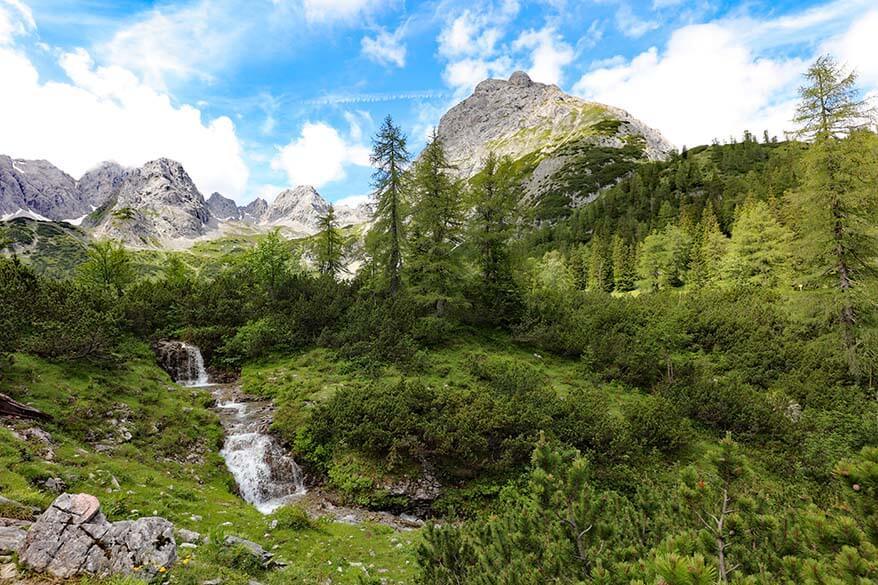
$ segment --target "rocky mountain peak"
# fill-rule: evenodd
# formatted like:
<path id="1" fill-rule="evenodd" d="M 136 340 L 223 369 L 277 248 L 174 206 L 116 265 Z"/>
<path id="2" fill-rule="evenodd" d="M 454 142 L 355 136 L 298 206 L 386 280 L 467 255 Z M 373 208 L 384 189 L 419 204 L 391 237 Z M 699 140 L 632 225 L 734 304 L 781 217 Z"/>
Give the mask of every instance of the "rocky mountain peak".
<path id="1" fill-rule="evenodd" d="M 671 149 L 671 145 L 657 132 L 618 108 L 587 101 L 564 93 L 557 86 L 534 82 L 525 72 L 517 71 L 507 80 L 491 78 L 478 84 L 473 94 L 452 108 L 441 119 L 437 132 L 444 143 L 449 159 L 459 170 L 460 175 L 466 178 L 474 175 L 489 152 L 518 159 L 532 154 L 537 158 L 547 157 L 564 145 L 577 141 L 623 146 L 625 136 L 638 136 L 644 139 L 644 154 L 649 159 L 663 159 Z"/>
<path id="2" fill-rule="evenodd" d="M 325 213 L 329 204 L 316 190 L 312 185 L 302 185 L 291 189 L 287 189 L 279 193 L 268 209 L 264 220 L 273 224 L 284 225 L 304 231 L 313 231 L 319 217 Z"/>
<path id="3" fill-rule="evenodd" d="M 233 200 L 225 197 L 217 192 L 213 192 L 206 202 L 212 216 L 217 219 L 225 221 L 232 220 L 240 220 L 243 213 Z"/>
<path id="4" fill-rule="evenodd" d="M 0 155 L 0 216 L 9 217 L 20 215 L 56 220 L 61 220 L 79 217 L 90 211 L 91 207 L 78 190 L 74 179 L 47 161 L 18 159 Z"/>
<path id="5" fill-rule="evenodd" d="M 513 73 L 510 77 L 508 82 L 512 85 L 526 87 L 531 87 L 534 83 L 526 72 L 520 70 Z"/>
<path id="6" fill-rule="evenodd" d="M 193 238 L 204 234 L 212 216 L 206 202 L 188 174 L 180 163 L 166 158 L 160 158 L 146 163 L 141 167 L 127 171 L 109 200 L 99 209 L 87 218 L 84 225 L 95 228 L 96 235 L 120 240 L 133 245 L 151 245 L 179 238 Z"/>

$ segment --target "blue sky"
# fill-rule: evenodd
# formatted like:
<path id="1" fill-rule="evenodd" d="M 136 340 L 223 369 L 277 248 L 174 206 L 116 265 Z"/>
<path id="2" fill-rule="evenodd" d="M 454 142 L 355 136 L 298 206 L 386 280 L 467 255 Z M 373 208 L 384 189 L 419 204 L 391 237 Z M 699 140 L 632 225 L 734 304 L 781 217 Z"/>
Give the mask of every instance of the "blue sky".
<path id="1" fill-rule="evenodd" d="M 0 0 L 0 129 L 0 153 L 23 158 L 47 158 L 75 177 L 106 158 L 132 166 L 162 155 L 181 160 L 206 196 L 215 189 L 243 203 L 260 194 L 270 200 L 283 187 L 309 182 L 334 201 L 369 192 L 368 140 L 387 113 L 406 129 L 414 153 L 445 110 L 469 94 L 476 83 L 487 76 L 506 77 L 517 68 L 527 70 L 535 80 L 555 84 L 573 94 L 622 107 L 664 133 L 674 144 L 689 146 L 750 131 L 780 134 L 788 127 L 801 72 L 816 55 L 829 51 L 860 72 L 862 88 L 872 93 L 878 86 L 878 4 L 873 0 L 520 0 L 416 2 L 397 0 L 197 0 L 161 2 L 93 0 Z"/>

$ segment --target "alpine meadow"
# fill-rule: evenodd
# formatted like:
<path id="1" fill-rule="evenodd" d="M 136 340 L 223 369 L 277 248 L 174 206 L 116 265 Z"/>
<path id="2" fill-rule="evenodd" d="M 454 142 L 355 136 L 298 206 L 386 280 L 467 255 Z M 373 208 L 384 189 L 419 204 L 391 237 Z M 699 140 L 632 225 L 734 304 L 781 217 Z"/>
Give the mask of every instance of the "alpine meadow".
<path id="1" fill-rule="evenodd" d="M 0 80 L 30 66 L 35 88 L 12 109 L 3 104 L 26 90 L 14 82 L 0 92 L 0 174 L 0 583 L 12 585 L 278 585 L 290 583 L 372 585 L 871 585 L 878 577 L 878 70 L 850 62 L 850 42 L 878 39 L 878 13 L 869 2 L 807 2 L 809 9 L 777 5 L 757 18 L 760 4 L 676 2 L 500 2 L 462 8 L 457 2 L 255 2 L 244 15 L 235 2 L 72 4 L 70 9 L 0 0 Z M 754 52 L 743 57 L 752 71 L 739 99 L 765 101 L 737 133 L 684 145 L 678 137 L 720 134 L 729 99 L 703 109 L 674 105 L 687 97 L 673 75 L 687 32 L 704 26 L 715 36 L 733 23 Z M 101 116 L 113 131 L 62 124 L 49 132 L 16 122 L 40 107 L 47 125 L 59 116 Z M 444 94 L 356 85 L 368 68 L 413 86 L 445 81 Z M 283 147 L 284 117 L 304 116 L 300 135 Z M 648 44 L 676 17 L 682 21 L 662 51 Z M 874 35 L 843 35 L 838 14 L 863 4 L 848 26 Z M 703 59 L 730 77 L 737 66 L 704 48 Z M 287 68 L 287 51 L 313 60 L 297 72 Z M 796 34 L 813 34 L 826 32 L 786 55 Z M 654 74 L 670 96 L 644 95 Z M 582 82 L 563 85 L 563 71 L 580 67 Z M 137 125 L 126 122 L 129 108 L 147 108 Z M 612 44 L 619 57 L 599 60 L 602 44 Z M 118 60 L 146 49 L 155 60 Z M 319 84 L 320 93 L 295 93 L 301 84 Z M 337 115 L 346 132 L 317 119 Z M 286 29 L 285 18 L 300 23 L 300 38 Z M 681 110 L 680 126 L 657 126 Z M 267 79 L 295 80 L 282 91 Z M 447 67 L 415 70 L 422 60 Z"/>

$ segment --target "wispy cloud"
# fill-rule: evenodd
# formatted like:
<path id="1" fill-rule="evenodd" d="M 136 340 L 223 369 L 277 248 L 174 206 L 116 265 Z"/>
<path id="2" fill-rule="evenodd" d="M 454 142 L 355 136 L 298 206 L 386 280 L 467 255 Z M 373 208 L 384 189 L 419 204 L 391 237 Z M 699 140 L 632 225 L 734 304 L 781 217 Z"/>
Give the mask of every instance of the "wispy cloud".
<path id="1" fill-rule="evenodd" d="M 331 94 L 311 99 L 305 101 L 306 104 L 313 105 L 335 105 L 376 103 L 402 101 L 446 99 L 451 95 L 446 92 L 433 90 L 425 90 L 423 91 L 399 92 L 373 93 Z"/>

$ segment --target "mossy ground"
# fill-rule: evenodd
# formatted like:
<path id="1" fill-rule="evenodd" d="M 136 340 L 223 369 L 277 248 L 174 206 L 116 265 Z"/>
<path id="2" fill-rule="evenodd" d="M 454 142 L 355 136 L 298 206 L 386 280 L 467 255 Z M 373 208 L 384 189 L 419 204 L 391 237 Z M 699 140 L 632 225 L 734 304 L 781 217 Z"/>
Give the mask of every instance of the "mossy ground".
<path id="1" fill-rule="evenodd" d="M 100 498 L 103 510 L 111 521 L 154 515 L 166 517 L 178 527 L 191 529 L 219 540 L 226 533 L 257 541 L 290 566 L 266 573 L 230 564 L 217 547 L 205 544 L 194 550 L 180 549 L 181 560 L 168 576 L 170 583 L 192 583 L 222 577 L 224 583 L 245 583 L 254 578 L 264 583 L 357 583 L 358 576 L 366 574 L 387 578 L 389 583 L 406 582 L 414 572 L 413 550 L 418 538 L 418 532 L 396 532 L 382 525 L 356 525 L 319 521 L 312 529 L 270 529 L 271 520 L 233 494 L 234 483 L 218 453 L 222 438 L 219 420 L 209 408 L 211 398 L 208 390 L 178 387 L 154 364 L 147 346 L 138 344 L 127 349 L 136 356 L 117 367 L 103 368 L 93 366 L 51 363 L 32 356 L 16 355 L 14 365 L 0 381 L 0 391 L 53 415 L 54 421 L 40 425 L 51 434 L 55 447 L 54 461 L 44 461 L 44 447 L 35 441 L 21 441 L 8 429 L 0 428 L 0 494 L 28 505 L 43 508 L 57 496 L 42 485 L 47 478 L 60 477 L 67 485 L 67 491 L 92 493 Z M 107 453 L 95 452 L 95 444 L 110 444 L 118 429 L 109 419 L 131 409 L 126 426 L 133 436 Z M 13 423 L 20 431 L 30 423 Z"/>

